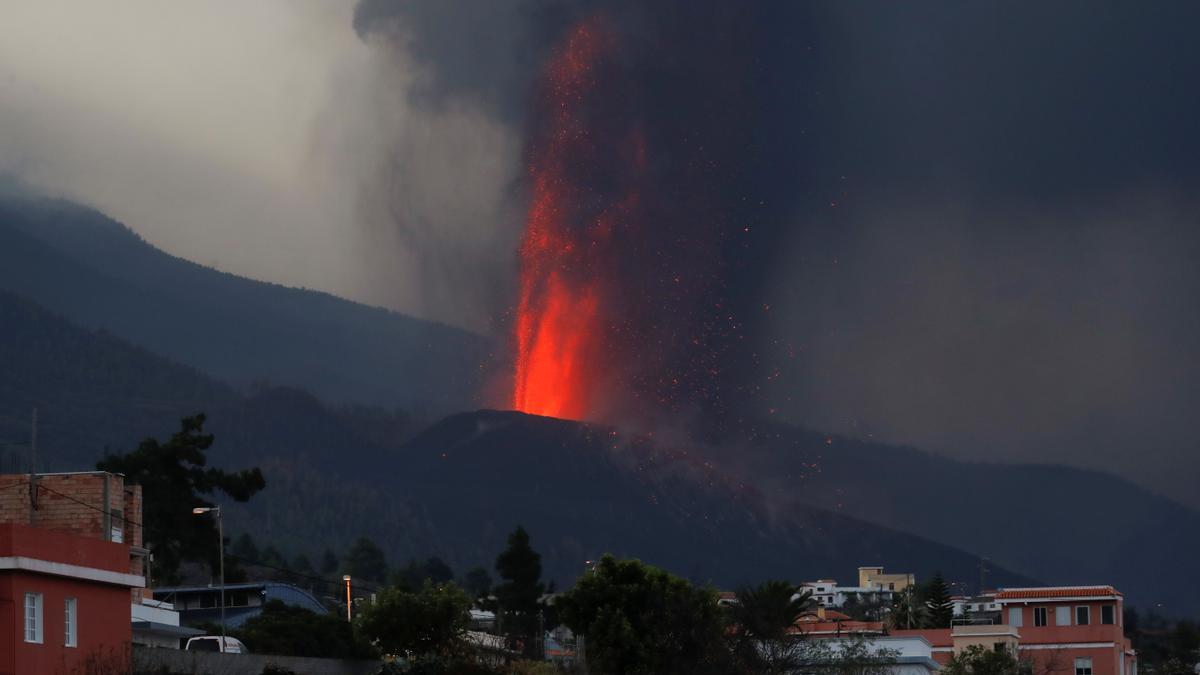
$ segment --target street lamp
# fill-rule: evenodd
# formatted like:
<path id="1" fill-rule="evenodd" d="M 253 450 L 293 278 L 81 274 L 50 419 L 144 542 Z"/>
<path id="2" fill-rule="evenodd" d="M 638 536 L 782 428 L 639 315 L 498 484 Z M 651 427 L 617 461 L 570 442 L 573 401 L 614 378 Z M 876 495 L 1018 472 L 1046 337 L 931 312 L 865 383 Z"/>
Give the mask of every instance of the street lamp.
<path id="1" fill-rule="evenodd" d="M 211 507 L 194 507 L 192 510 L 193 515 L 202 515 L 211 512 L 215 514 L 218 527 L 219 548 L 220 600 L 221 646 L 220 651 L 225 652 L 226 631 L 225 612 L 225 581 L 224 566 L 223 543 L 223 529 L 221 515 L 221 511 L 219 506 Z"/>
<path id="2" fill-rule="evenodd" d="M 346 590 L 346 616 L 348 622 L 352 621 L 351 612 L 351 575 L 343 575 L 343 581 L 345 582 Z"/>

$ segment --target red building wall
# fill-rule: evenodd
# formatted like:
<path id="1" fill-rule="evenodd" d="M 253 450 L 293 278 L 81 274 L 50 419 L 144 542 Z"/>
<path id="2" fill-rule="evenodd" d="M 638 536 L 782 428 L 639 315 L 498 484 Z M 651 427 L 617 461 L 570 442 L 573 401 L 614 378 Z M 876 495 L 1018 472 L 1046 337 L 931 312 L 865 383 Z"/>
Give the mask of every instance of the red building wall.
<path id="1" fill-rule="evenodd" d="M 129 574 L 129 546 L 65 533 L 13 524 L 0 524 L 0 558 L 10 562 L 9 569 L 0 569 L 0 675 L 54 674 L 75 672 L 89 659 L 127 668 L 129 644 L 131 640 L 130 585 L 77 578 L 67 575 L 78 572 L 85 574 L 93 572 Z M 24 642 L 24 596 L 26 592 L 42 593 L 42 642 L 38 644 Z M 76 598 L 77 647 L 65 647 L 65 602 L 68 597 Z M 11 568 L 20 559 L 76 566 L 76 570 L 61 570 L 53 574 Z"/>
<path id="2" fill-rule="evenodd" d="M 1000 621 L 1007 623 L 1011 620 L 1010 609 L 1021 609 L 1021 626 L 1013 626 L 1019 635 L 1018 658 L 1032 662 L 1034 675 L 1075 675 L 1075 658 L 1092 658 L 1092 675 L 1134 675 L 1136 671 L 1136 657 L 1130 654 L 1131 646 L 1124 634 L 1122 614 L 1123 604 L 1119 595 L 1109 589 L 1112 596 L 1100 599 L 1082 598 L 1031 597 L 1027 600 L 1005 600 Z M 892 630 L 893 635 L 921 635 L 934 646 L 933 659 L 944 665 L 953 653 L 952 629 Z M 1090 619 L 1088 625 L 1076 625 L 1075 607 L 1089 606 Z M 1056 607 L 1070 608 L 1070 625 L 1056 625 Z M 1047 626 L 1034 626 L 1034 610 L 1037 606 L 1047 608 Z M 1103 605 L 1113 605 L 1114 624 L 1101 624 Z"/>
<path id="3" fill-rule="evenodd" d="M 127 664 L 127 652 L 131 639 L 130 601 L 128 588 L 45 575 L 20 572 L 0 573 L 0 606 L 4 611 L 3 625 L 8 644 L 0 643 L 0 659 L 0 672 L 4 675 L 61 674 L 80 672 L 83 662 L 88 659 Z M 41 593 L 43 605 L 42 644 L 27 643 L 24 639 L 23 603 L 25 592 Z M 76 598 L 77 647 L 65 647 L 65 602 L 68 597 Z"/>

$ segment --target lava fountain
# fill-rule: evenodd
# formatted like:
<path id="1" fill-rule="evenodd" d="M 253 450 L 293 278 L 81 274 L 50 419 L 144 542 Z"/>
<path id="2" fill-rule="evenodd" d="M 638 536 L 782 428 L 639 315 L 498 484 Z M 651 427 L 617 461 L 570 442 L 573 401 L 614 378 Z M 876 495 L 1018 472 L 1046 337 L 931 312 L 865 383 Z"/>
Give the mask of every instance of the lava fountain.
<path id="1" fill-rule="evenodd" d="M 515 319 L 516 365 L 511 407 L 532 414 L 579 419 L 591 413 L 606 342 L 606 287 L 600 280 L 604 254 L 622 205 L 597 204 L 598 194 L 575 174 L 609 158 L 584 117 L 590 97 L 596 95 L 595 73 L 611 44 L 600 21 L 592 20 L 578 24 L 548 63 L 540 85 L 543 125 L 528 153 L 532 198 L 520 247 L 519 295 Z"/>

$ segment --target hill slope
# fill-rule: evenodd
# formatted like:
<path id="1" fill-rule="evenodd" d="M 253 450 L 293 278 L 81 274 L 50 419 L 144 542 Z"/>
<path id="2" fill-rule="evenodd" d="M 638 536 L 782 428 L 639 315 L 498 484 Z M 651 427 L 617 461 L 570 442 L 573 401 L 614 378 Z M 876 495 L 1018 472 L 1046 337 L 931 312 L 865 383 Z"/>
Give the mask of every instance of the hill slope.
<path id="1" fill-rule="evenodd" d="M 962 462 L 914 449 L 833 437 L 783 425 L 765 424 L 710 452 L 715 461 L 722 461 L 742 479 L 757 485 L 767 495 L 837 508 L 838 512 L 941 541 L 979 554 L 1050 583 L 1116 584 L 1140 606 L 1159 605 L 1194 614 L 1200 610 L 1200 590 L 1181 588 L 1171 581 L 1178 576 L 1180 561 L 1200 557 L 1200 514 L 1112 474 L 1052 465 L 1017 465 Z"/>
<path id="2" fill-rule="evenodd" d="M 234 401 L 234 390 L 190 368 L 162 358 L 106 334 L 89 331 L 72 324 L 25 299 L 0 291 L 0 438 L 12 443 L 0 453 L 0 471 L 28 470 L 28 446 L 31 409 L 39 408 L 39 449 L 42 469 L 71 470 L 91 468 L 107 446 L 130 447 L 145 436 L 166 434 L 175 428 L 180 417 Z"/>
<path id="3" fill-rule="evenodd" d="M 206 410 L 217 441 L 210 453 L 217 466 L 262 465 L 269 487 L 248 506 L 228 505 L 231 531 L 248 530 L 291 551 L 315 553 L 328 544 L 338 550 L 363 533 L 383 543 L 393 560 L 438 553 L 460 568 L 489 564 L 516 523 L 527 525 L 545 556 L 547 575 L 565 584 L 579 572 L 582 561 L 605 552 L 640 557 L 693 577 L 728 585 L 775 576 L 802 578 L 836 571 L 847 575 L 863 560 L 887 560 L 889 564 L 930 573 L 934 568 L 969 577 L 976 557 L 961 551 L 815 508 L 791 506 L 769 510 L 757 492 L 736 486 L 703 465 L 638 442 L 626 443 L 609 430 L 560 420 L 486 411 L 451 416 L 405 442 L 416 422 L 362 409 L 331 410 L 305 391 L 272 387 L 246 397 L 198 372 L 104 334 L 80 328 L 20 297 L 0 292 L 0 347 L 0 438 L 28 438 L 28 408 L 39 406 L 41 455 L 48 468 L 74 470 L 90 467 L 106 447 L 127 448 L 144 436 L 169 434 L 180 416 Z M 23 453 L 10 454 L 5 470 L 26 470 Z"/>
<path id="4" fill-rule="evenodd" d="M 479 388 L 479 369 L 488 347 L 482 338 L 460 330 L 353 303 L 322 293 L 259 282 L 212 270 L 166 254 L 150 246 L 124 226 L 92 210 L 63 201 L 0 195 L 0 289 L 20 293 L 84 326 L 98 328 L 239 386 L 262 380 L 307 388 L 326 400 L 447 411 L 470 407 Z"/>
<path id="5" fill-rule="evenodd" d="M 1134 604 L 1193 614 L 1200 608 L 1200 591 L 1176 583 L 1180 562 L 1200 555 L 1200 515 L 1111 475 L 1059 467 L 968 464 L 905 448 L 833 438 L 785 426 L 761 425 L 717 442 L 695 443 L 683 450 L 657 447 L 587 425 L 512 414 L 482 412 L 451 417 L 413 438 L 422 422 L 379 409 L 331 407 L 302 390 L 274 387 L 244 395 L 201 373 L 100 332 L 80 328 L 22 298 L 0 295 L 0 441 L 27 439 L 29 408 L 40 407 L 42 456 L 48 469 L 72 470 L 90 467 L 106 447 L 127 448 L 144 436 L 170 433 L 178 417 L 205 409 L 217 439 L 213 461 L 233 468 L 261 462 L 271 485 L 248 509 L 231 509 L 230 523 L 294 551 L 318 552 L 327 542 L 337 548 L 363 533 L 385 544 L 393 560 L 439 553 L 459 567 L 490 563 L 507 530 L 522 521 L 544 542 L 549 570 L 563 580 L 577 570 L 578 562 L 606 551 L 642 556 L 698 578 L 733 583 L 743 574 L 849 577 L 858 564 L 881 563 L 927 573 L 931 564 L 972 582 L 977 578 L 969 551 L 989 556 L 994 563 L 1052 583 L 1116 583 Z M 24 450 L 9 450 L 4 470 L 25 470 Z M 717 470 L 689 459 L 702 451 Z"/>
<path id="6" fill-rule="evenodd" d="M 566 583 L 582 570 L 584 561 L 608 553 L 639 558 L 701 581 L 711 581 L 724 587 L 771 578 L 807 579 L 836 574 L 850 579 L 858 565 L 885 559 L 893 567 L 912 570 L 926 577 L 941 568 L 953 579 L 971 579 L 979 558 L 958 549 L 813 507 L 784 504 L 770 509 L 756 491 L 730 483 L 709 467 L 638 442 L 627 443 L 605 428 L 511 412 L 480 411 L 451 416 L 370 464 L 370 475 L 351 478 L 369 499 L 353 498 L 354 519 L 341 521 L 347 536 L 359 523 L 370 523 L 370 534 L 388 545 L 391 553 L 434 551 L 457 567 L 480 564 L 488 567 L 514 525 L 523 524 L 531 533 L 549 578 Z M 341 479 L 320 485 L 311 469 L 292 466 L 277 497 L 307 491 L 312 510 L 290 508 L 268 498 L 236 514 L 262 530 L 270 520 L 275 530 L 291 531 L 299 540 L 307 530 L 327 528 L 329 502 L 347 494 Z M 1029 579 L 1000 569 L 996 578 L 1007 583 L 1026 583 Z M 265 464 L 279 468 L 281 461 L 269 459 Z"/>

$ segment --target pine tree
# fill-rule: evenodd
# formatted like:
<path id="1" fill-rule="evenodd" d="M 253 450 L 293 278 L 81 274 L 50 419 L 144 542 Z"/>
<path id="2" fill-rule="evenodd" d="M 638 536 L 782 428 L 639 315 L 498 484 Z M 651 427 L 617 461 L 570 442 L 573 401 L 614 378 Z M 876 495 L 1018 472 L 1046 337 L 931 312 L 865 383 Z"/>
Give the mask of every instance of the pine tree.
<path id="1" fill-rule="evenodd" d="M 373 541 L 366 537 L 359 537 L 347 552 L 344 563 L 346 573 L 357 579 L 380 582 L 386 580 L 388 576 L 388 567 L 385 555 L 381 548 Z"/>
<path id="2" fill-rule="evenodd" d="M 928 611 L 927 628 L 950 628 L 953 617 L 953 603 L 947 586 L 940 570 L 934 576 L 927 585 L 923 594 L 925 599 L 925 606 Z"/>
<path id="3" fill-rule="evenodd" d="M 535 654 L 534 646 L 537 641 L 533 639 L 538 629 L 539 602 L 545 588 L 541 582 L 541 556 L 530 546 L 530 537 L 523 527 L 519 526 L 508 537 L 508 546 L 497 558 L 495 567 L 503 582 L 494 589 L 506 634 L 524 640 L 526 654 Z"/>

